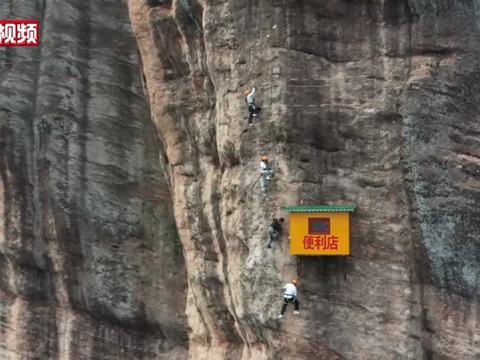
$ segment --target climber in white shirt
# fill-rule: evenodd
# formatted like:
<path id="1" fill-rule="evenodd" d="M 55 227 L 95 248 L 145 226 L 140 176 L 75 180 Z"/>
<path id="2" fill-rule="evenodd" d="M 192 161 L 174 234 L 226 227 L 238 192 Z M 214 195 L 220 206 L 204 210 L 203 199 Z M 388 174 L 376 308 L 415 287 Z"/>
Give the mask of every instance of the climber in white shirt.
<path id="1" fill-rule="evenodd" d="M 265 191 L 265 179 L 270 180 L 272 179 L 273 174 L 273 170 L 269 168 L 268 158 L 267 156 L 263 156 L 260 163 L 260 170 L 259 170 L 261 175 L 260 180 L 260 186 L 262 191 Z"/>
<path id="2" fill-rule="evenodd" d="M 248 105 L 249 114 L 248 119 L 248 123 L 249 125 L 253 125 L 253 120 L 254 116 L 256 118 L 260 112 L 261 108 L 257 103 L 255 99 L 255 94 L 257 90 L 256 86 L 253 86 L 252 91 L 248 90 L 245 91 L 245 99 Z"/>
<path id="3" fill-rule="evenodd" d="M 284 300 L 283 304 L 279 318 L 282 318 L 286 310 L 288 303 L 293 303 L 295 307 L 295 309 L 293 313 L 296 315 L 300 314 L 298 310 L 299 310 L 299 302 L 296 297 L 297 297 L 297 290 L 298 280 L 294 280 L 290 283 L 286 284 L 283 288 L 286 289 L 284 295 Z"/>
<path id="4" fill-rule="evenodd" d="M 246 99 L 247 104 L 250 105 L 255 105 L 255 98 L 256 86 L 253 86 L 252 91 L 248 90 L 245 91 Z"/>

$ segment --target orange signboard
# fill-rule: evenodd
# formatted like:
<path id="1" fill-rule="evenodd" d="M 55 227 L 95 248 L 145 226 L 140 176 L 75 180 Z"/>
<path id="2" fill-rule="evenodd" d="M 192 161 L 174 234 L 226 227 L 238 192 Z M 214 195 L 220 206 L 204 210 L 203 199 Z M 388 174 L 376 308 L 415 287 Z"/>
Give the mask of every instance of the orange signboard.
<path id="1" fill-rule="evenodd" d="M 349 212 L 321 212 L 317 213 L 309 212 L 293 212 L 289 214 L 290 230 L 290 254 L 295 255 L 350 255 L 350 216 Z"/>

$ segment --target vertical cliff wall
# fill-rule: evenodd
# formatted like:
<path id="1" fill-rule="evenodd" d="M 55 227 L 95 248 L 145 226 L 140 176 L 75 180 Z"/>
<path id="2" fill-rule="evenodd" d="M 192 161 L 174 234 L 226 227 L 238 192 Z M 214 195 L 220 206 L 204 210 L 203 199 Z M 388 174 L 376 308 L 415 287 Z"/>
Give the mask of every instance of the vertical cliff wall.
<path id="1" fill-rule="evenodd" d="M 40 46 L 35 48 L 0 48 L 0 59 L 0 359 L 154 359 L 164 358 L 185 359 L 187 344 L 187 330 L 184 312 L 186 296 L 186 273 L 173 217 L 170 190 L 162 172 L 162 158 L 142 86 L 136 46 L 129 21 L 126 2 L 70 0 L 0 1 L 0 18 L 5 19 L 36 19 L 40 21 Z"/>
<path id="2" fill-rule="evenodd" d="M 471 359 L 477 356 L 477 275 L 480 269 L 477 254 L 478 135 L 478 2 L 417 0 L 389 1 L 195 1 L 130 0 L 130 15 L 140 51 L 154 121 L 166 151 L 176 219 L 185 253 L 189 283 L 187 313 L 190 329 L 190 359 Z M 287 240 L 265 250 L 265 231 L 270 213 L 285 205 L 316 204 L 358 204 L 352 223 L 352 256 L 345 261 L 335 258 L 290 258 Z M 301 316 L 277 321 L 283 282 L 300 277 Z M 247 129 L 243 91 L 258 84 L 264 108 L 259 124 Z M 277 174 L 264 197 L 259 190 L 257 166 L 261 155 L 269 155 Z M 274 67 L 280 68 L 281 75 L 271 74 Z"/>
<path id="3" fill-rule="evenodd" d="M 442 0 L 354 1 L 137 0 L 123 1 L 0 1 L 0 17 L 38 19 L 42 23 L 40 48 L 0 48 L 0 359 L 272 359 L 472 359 L 478 356 L 478 235 L 479 127 L 478 2 Z M 358 204 L 352 220 L 352 255 L 346 259 L 290 257 L 287 238 L 266 250 L 266 230 L 269 215 L 284 206 L 301 204 Z M 301 315 L 277 320 L 284 282 L 300 278 Z M 243 91 L 256 83 L 263 108 L 259 122 L 248 128 Z M 257 168 L 261 155 L 268 155 L 276 173 L 265 194 L 260 193 Z"/>

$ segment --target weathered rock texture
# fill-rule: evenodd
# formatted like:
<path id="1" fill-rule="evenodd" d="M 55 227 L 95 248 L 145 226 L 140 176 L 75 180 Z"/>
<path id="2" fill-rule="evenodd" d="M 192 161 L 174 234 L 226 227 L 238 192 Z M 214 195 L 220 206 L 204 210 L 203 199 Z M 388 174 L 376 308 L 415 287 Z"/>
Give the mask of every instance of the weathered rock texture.
<path id="1" fill-rule="evenodd" d="M 153 119 L 166 153 L 177 227 L 184 249 L 189 282 L 187 314 L 191 330 L 189 359 L 475 359 L 480 354 L 477 320 L 478 274 L 480 270 L 478 184 L 480 179 L 479 124 L 480 67 L 478 60 L 478 0 L 363 0 L 287 1 L 130 0 L 130 16 L 140 50 Z M 347 259 L 329 258 L 290 258 L 287 241 L 265 250 L 265 231 L 270 213 L 287 204 L 353 204 L 360 205 L 352 220 L 352 256 Z M 290 311 L 283 322 L 276 319 L 281 304 L 282 284 L 299 276 L 302 314 L 294 318 Z M 264 107 L 259 124 L 245 130 L 246 108 L 242 92 L 253 84 L 259 84 Z M 261 155 L 270 155 L 277 172 L 265 198 L 260 194 L 257 167 Z M 273 67 L 280 67 L 281 75 L 272 75 Z"/>
<path id="2" fill-rule="evenodd" d="M 0 1 L 0 17 L 40 19 L 42 28 L 40 48 L 0 48 L 0 359 L 93 359 L 244 360 L 383 359 L 468 360 L 480 357 L 477 305 L 480 273 L 478 184 L 480 180 L 479 123 L 480 86 L 478 1 L 454 0 L 304 0 L 268 1 L 130 0 L 130 16 L 142 60 L 140 65 L 125 1 L 86 0 Z M 287 238 L 267 251 L 265 233 L 270 213 L 295 204 L 358 204 L 352 220 L 352 255 L 346 259 L 290 257 Z M 278 320 L 283 284 L 295 277 L 300 279 L 301 316 Z M 247 129 L 243 90 L 257 83 L 264 108 L 259 123 Z M 261 155 L 269 155 L 277 173 L 264 197 L 259 191 L 257 166 Z M 274 67 L 280 68 L 280 75 L 271 74 Z"/>
<path id="3" fill-rule="evenodd" d="M 185 311 L 187 277 L 173 217 L 170 191 L 162 172 L 159 150 L 148 104 L 143 93 L 136 46 L 129 21 L 126 1 L 47 0 L 13 1 L 2 0 L 0 4 L 0 18 L 39 19 L 41 24 L 41 46 L 34 48 L 0 48 L 0 111 L 0 359 L 184 359 L 187 353 L 188 339 Z"/>

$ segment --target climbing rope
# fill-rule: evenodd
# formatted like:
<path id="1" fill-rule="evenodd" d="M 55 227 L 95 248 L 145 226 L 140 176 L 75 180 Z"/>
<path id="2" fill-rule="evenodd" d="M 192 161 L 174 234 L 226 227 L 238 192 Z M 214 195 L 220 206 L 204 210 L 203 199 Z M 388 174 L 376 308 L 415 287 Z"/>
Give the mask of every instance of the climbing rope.
<path id="1" fill-rule="evenodd" d="M 284 272 L 284 268 L 286 260 L 286 255 L 287 257 L 286 251 L 288 247 L 288 243 L 287 246 L 284 246 L 283 257 L 283 263 L 281 269 L 281 273 L 283 277 Z M 290 239 L 289 241 L 287 237 L 288 242 L 290 242 Z"/>

